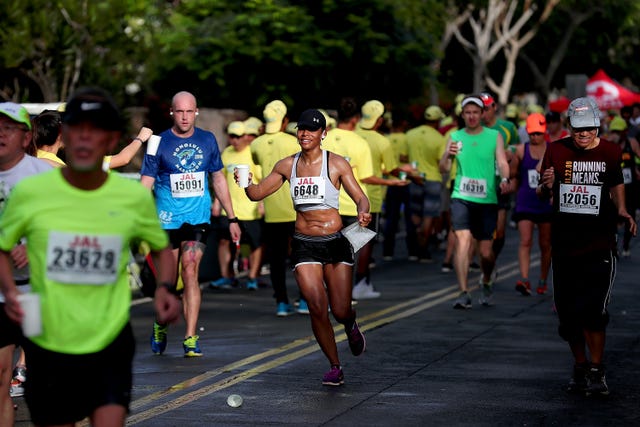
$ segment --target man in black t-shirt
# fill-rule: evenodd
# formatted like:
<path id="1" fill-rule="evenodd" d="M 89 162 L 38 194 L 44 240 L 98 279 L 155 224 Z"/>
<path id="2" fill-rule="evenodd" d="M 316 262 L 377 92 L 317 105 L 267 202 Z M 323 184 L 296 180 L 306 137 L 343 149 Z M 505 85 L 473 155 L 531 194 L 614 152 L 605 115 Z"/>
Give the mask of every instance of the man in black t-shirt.
<path id="1" fill-rule="evenodd" d="M 554 291 L 554 298 L 559 320 L 559 334 L 569 345 L 575 359 L 574 373 L 566 391 L 606 396 L 609 392 L 606 382 L 603 362 L 606 326 L 609 320 L 607 309 L 616 269 L 616 228 L 619 218 L 628 222 L 631 232 L 636 235 L 636 223 L 626 210 L 623 177 L 621 169 L 621 149 L 614 144 L 598 137 L 600 122 L 599 109 L 591 98 L 576 98 L 569 107 L 568 114 L 571 136 L 549 144 L 541 165 L 542 177 L 537 192 L 541 197 L 553 199 L 552 240 L 552 256 Z"/>

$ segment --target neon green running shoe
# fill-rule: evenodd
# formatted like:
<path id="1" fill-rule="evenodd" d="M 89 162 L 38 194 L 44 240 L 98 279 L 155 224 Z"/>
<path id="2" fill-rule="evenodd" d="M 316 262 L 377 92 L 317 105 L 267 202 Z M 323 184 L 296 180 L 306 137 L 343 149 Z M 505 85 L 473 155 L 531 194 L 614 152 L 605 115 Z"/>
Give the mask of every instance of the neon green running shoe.
<path id="1" fill-rule="evenodd" d="M 167 344 L 167 335 L 168 325 L 161 325 L 154 321 L 153 330 L 150 339 L 151 349 L 154 354 L 161 354 L 165 351 Z"/>
<path id="2" fill-rule="evenodd" d="M 199 335 L 195 335 L 186 338 L 183 342 L 184 357 L 198 357 L 202 356 L 202 352 L 199 346 Z"/>

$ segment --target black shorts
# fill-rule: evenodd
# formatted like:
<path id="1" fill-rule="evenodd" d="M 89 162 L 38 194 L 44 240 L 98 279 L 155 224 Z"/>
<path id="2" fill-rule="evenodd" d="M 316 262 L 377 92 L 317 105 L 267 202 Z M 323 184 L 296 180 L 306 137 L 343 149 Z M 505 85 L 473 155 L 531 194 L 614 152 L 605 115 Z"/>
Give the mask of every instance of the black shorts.
<path id="1" fill-rule="evenodd" d="M 183 223 L 180 228 L 166 230 L 168 234 L 173 249 L 180 249 L 182 242 L 196 241 L 206 245 L 207 240 L 210 232 L 210 224 L 206 223 L 194 225 Z"/>
<path id="2" fill-rule="evenodd" d="M 512 194 L 506 193 L 508 194 L 502 194 L 498 188 L 497 194 L 498 206 L 498 210 L 509 210 L 511 206 L 511 204 Z"/>
<path id="3" fill-rule="evenodd" d="M 15 345 L 17 346 L 21 344 L 23 338 L 21 326 L 18 324 L 10 320 L 6 314 L 5 309 L 5 305 L 3 301 L 0 305 L 0 348 L 10 345 Z"/>
<path id="4" fill-rule="evenodd" d="M 240 243 L 249 245 L 252 251 L 258 248 L 263 244 L 262 236 L 263 224 L 262 220 L 252 220 L 248 221 L 239 221 L 239 225 L 242 233 Z M 227 216 L 215 217 L 213 224 L 215 224 L 216 231 L 219 238 L 230 241 L 231 237 L 229 229 L 229 222 Z"/>
<path id="5" fill-rule="evenodd" d="M 469 230 L 474 238 L 478 240 L 492 240 L 497 226 L 497 215 L 498 209 L 496 204 L 482 204 L 459 199 L 456 198 L 451 200 L 451 219 L 453 230 Z"/>
<path id="6" fill-rule="evenodd" d="M 354 254 L 350 243 L 341 233 L 337 233 L 327 236 L 309 236 L 295 233 L 292 242 L 292 265 L 295 267 L 300 264 L 329 264 L 342 263 L 350 265 L 354 265 Z"/>
<path id="7" fill-rule="evenodd" d="M 117 404 L 125 407 L 128 413 L 131 398 L 132 380 L 132 365 L 135 348 L 135 342 L 130 323 L 127 324 L 113 342 L 104 349 L 96 353 L 77 355 L 59 353 L 46 350 L 26 339 L 24 343 L 24 347 L 28 369 L 28 379 L 25 383 L 25 399 L 31 415 L 31 421 L 37 425 L 58 425 L 75 423 L 90 415 L 96 408 L 109 404 Z M 69 394 L 70 383 L 75 381 L 81 388 L 76 392 Z"/>
<path id="8" fill-rule="evenodd" d="M 575 257 L 554 256 L 552 260 L 553 274 L 554 299 L 559 321 L 559 332 L 562 338 L 570 342 L 578 342 L 583 340 L 583 330 L 598 331 L 604 331 L 609 321 L 608 306 L 615 276 L 617 259 L 612 251 L 606 251 Z"/>
<path id="9" fill-rule="evenodd" d="M 527 220 L 532 222 L 536 224 L 545 223 L 550 223 L 552 219 L 552 213 L 541 213 L 519 212 L 514 212 L 512 217 L 513 221 L 517 223 L 522 220 Z"/>

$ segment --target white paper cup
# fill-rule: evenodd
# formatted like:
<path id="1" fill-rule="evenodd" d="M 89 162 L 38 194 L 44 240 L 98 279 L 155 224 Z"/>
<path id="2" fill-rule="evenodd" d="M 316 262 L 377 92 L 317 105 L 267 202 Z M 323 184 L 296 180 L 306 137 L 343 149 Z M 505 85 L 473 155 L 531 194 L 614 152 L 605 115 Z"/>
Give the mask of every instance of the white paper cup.
<path id="1" fill-rule="evenodd" d="M 155 156 L 157 152 L 161 139 L 161 137 L 156 135 L 151 135 L 147 142 L 147 148 L 146 152 L 148 155 Z"/>
<path id="2" fill-rule="evenodd" d="M 238 183 L 239 187 L 244 188 L 248 187 L 249 185 L 248 174 L 249 176 L 249 165 L 240 164 L 242 165 L 237 165 L 236 168 L 238 172 Z"/>
<path id="3" fill-rule="evenodd" d="M 27 337 L 39 336 L 42 332 L 41 310 L 39 293 L 24 293 L 17 296 L 25 315 L 24 316 L 22 322 L 22 328 L 23 334 Z"/>

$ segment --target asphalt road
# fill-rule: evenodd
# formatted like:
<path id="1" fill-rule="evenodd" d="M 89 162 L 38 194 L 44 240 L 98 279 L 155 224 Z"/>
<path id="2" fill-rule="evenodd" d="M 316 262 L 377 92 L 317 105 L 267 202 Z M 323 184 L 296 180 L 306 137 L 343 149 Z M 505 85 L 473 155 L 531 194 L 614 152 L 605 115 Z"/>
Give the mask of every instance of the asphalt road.
<path id="1" fill-rule="evenodd" d="M 544 296 L 523 297 L 513 289 L 517 278 L 517 231 L 509 229 L 505 248 L 498 262 L 499 273 L 494 306 L 485 308 L 477 304 L 478 291 L 474 291 L 474 308 L 464 311 L 452 310 L 452 302 L 458 293 L 454 273 L 440 273 L 443 252 L 435 252 L 433 265 L 407 261 L 402 240 L 397 243 L 398 256 L 394 261 L 382 262 L 379 244 L 375 252 L 378 261 L 371 277 L 382 298 L 360 302 L 356 307 L 361 327 L 367 337 L 367 351 L 358 358 L 351 356 L 341 328 L 335 328 L 346 381 L 343 387 L 321 386 L 321 376 L 329 368 L 312 335 L 308 316 L 298 314 L 285 318 L 275 317 L 275 303 L 267 286 L 251 293 L 242 287 L 224 291 L 204 288 L 200 323 L 203 358 L 184 359 L 181 345 L 184 323 L 170 327 L 168 351 L 162 356 L 151 355 L 148 342 L 153 320 L 152 304 L 144 299 L 132 305 L 132 322 L 138 343 L 134 366 L 134 391 L 128 425 L 145 426 L 421 426 L 612 426 L 640 425 L 640 312 L 638 282 L 640 251 L 632 246 L 632 257 L 620 260 L 610 310 L 611 318 L 606 349 L 607 378 L 612 394 L 605 400 L 565 394 L 563 390 L 571 374 L 572 360 L 567 346 L 558 336 L 551 292 Z M 82 393 L 82 379 L 70 377 L 69 387 L 60 391 L 68 394 L 72 405 L 74 393 Z M 18 397 L 17 426 L 31 425 L 23 400 Z M 235 409 L 226 404 L 230 394 L 243 396 L 243 404 Z M 298 295 L 291 275 L 288 285 L 291 298 Z M 532 282 L 537 280 L 537 251 L 531 273 Z"/>

